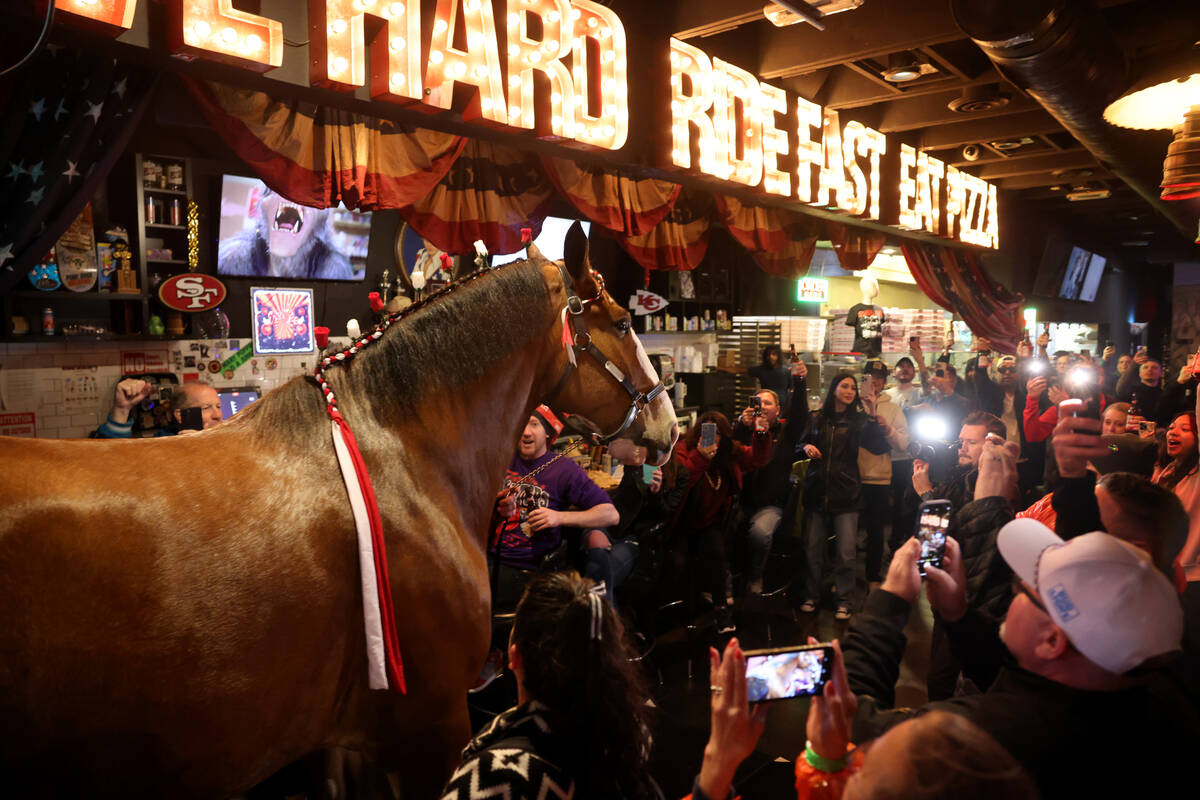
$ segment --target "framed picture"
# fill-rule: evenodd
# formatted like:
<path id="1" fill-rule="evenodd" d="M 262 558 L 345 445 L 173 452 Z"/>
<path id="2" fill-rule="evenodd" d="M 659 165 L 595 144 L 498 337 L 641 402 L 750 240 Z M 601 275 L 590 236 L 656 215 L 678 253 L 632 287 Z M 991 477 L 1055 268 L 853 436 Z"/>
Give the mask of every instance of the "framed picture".
<path id="1" fill-rule="evenodd" d="M 278 354 L 311 353 L 316 349 L 313 328 L 313 289 L 251 288 L 251 310 L 253 326 L 253 349 L 255 354 Z"/>

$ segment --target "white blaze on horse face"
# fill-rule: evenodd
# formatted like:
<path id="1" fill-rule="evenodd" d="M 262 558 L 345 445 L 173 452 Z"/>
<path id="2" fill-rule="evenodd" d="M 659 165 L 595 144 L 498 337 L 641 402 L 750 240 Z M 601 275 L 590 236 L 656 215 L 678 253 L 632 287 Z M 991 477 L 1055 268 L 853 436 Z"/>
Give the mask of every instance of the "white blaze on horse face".
<path id="1" fill-rule="evenodd" d="M 678 434 L 677 421 L 669 392 L 664 391 L 642 410 L 639 420 L 644 430 L 642 442 L 653 447 L 657 452 L 648 454 L 646 463 L 659 467 L 668 460 Z M 640 341 L 634 332 L 630 331 L 636 350 L 636 371 L 642 373 L 635 376 L 635 384 L 658 384 L 659 378 Z"/>

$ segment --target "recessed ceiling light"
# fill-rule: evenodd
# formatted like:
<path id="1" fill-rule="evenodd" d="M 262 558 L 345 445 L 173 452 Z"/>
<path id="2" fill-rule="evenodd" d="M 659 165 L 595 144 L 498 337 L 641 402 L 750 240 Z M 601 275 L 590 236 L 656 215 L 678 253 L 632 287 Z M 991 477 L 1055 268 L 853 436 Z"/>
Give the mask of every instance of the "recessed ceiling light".
<path id="1" fill-rule="evenodd" d="M 911 53 L 903 53 L 893 54 L 888 57 L 888 68 L 881 73 L 881 77 L 892 83 L 903 83 L 917 80 L 931 68 L 916 58 Z"/>

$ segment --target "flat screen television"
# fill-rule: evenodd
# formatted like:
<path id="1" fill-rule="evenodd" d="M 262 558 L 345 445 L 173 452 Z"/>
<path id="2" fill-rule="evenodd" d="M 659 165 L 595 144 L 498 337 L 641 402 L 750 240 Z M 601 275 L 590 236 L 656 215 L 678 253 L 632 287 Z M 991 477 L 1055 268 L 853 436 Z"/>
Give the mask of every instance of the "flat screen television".
<path id="1" fill-rule="evenodd" d="M 566 233 L 576 220 L 551 216 L 547 216 L 544 220 L 541 231 L 538 236 L 534 239 L 534 243 L 544 256 L 551 261 L 563 260 L 564 254 L 564 246 Z M 491 263 L 493 267 L 524 258 L 524 249 L 511 254 L 493 256 Z M 589 234 L 591 222 L 582 220 L 581 224 L 585 235 Z"/>
<path id="2" fill-rule="evenodd" d="M 226 388 L 218 390 L 218 395 L 221 406 L 223 419 L 228 419 L 247 406 L 259 399 L 259 392 L 257 388 L 251 387 L 243 387 L 239 388 Z"/>
<path id="3" fill-rule="evenodd" d="M 225 276 L 284 278 L 308 280 L 363 280 L 371 229 L 371 213 L 350 211 L 344 207 L 318 209 L 293 203 L 270 189 L 260 179 L 226 174 L 222 179 L 217 266 L 218 274 Z"/>
<path id="4" fill-rule="evenodd" d="M 1078 247 L 1073 247 L 1068 258 L 1058 296 L 1063 299 L 1091 302 L 1095 300 L 1099 286 L 1103 276 L 1107 258 Z"/>

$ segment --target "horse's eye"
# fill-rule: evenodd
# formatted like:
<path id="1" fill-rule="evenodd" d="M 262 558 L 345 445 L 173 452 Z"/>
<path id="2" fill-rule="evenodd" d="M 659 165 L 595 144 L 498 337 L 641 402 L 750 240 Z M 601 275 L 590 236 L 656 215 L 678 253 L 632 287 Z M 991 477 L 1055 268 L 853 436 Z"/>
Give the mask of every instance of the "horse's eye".
<path id="1" fill-rule="evenodd" d="M 614 326 L 619 334 L 623 336 L 629 332 L 631 328 L 631 324 L 630 319 L 626 317 L 617 321 Z"/>

